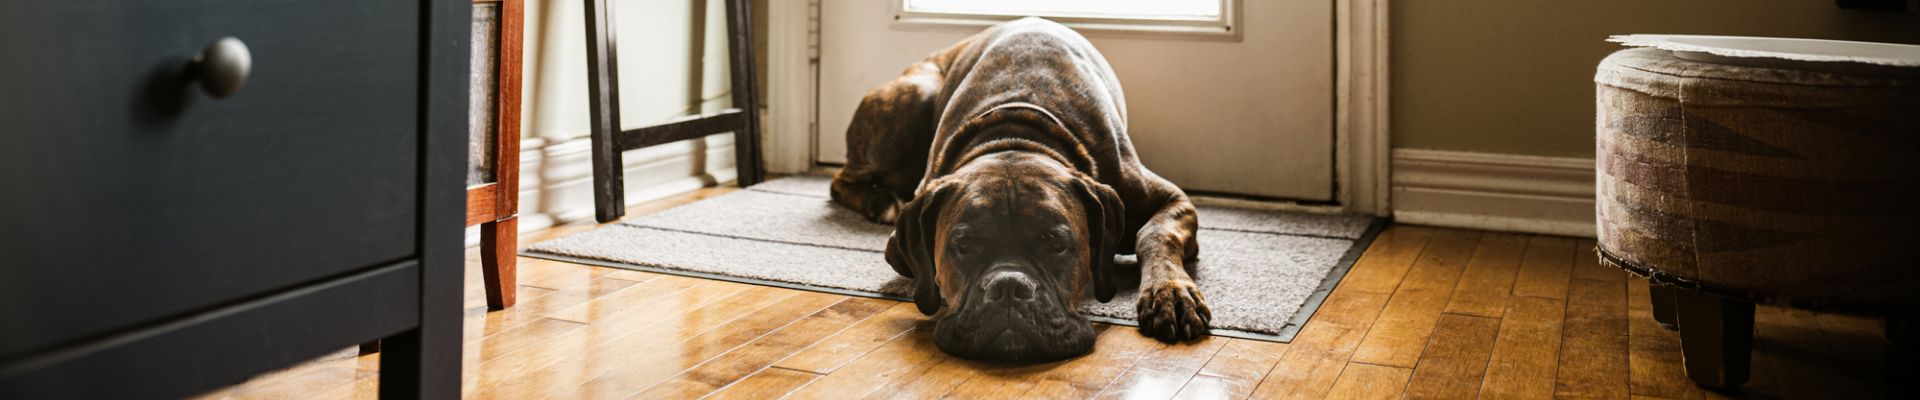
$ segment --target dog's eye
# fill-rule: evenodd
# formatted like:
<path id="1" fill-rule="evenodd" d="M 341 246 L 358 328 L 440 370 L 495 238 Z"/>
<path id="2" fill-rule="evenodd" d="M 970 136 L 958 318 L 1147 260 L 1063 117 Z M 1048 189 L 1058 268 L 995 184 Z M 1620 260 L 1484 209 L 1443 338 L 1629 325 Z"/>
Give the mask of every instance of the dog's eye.
<path id="1" fill-rule="evenodd" d="M 955 242 L 952 246 L 955 254 L 960 255 L 969 255 L 974 253 L 976 249 L 970 244 L 963 242 Z"/>
<path id="2" fill-rule="evenodd" d="M 1064 254 L 1068 249 L 1068 247 L 1061 238 L 1062 236 L 1053 232 L 1045 232 L 1040 235 L 1041 242 L 1045 244 L 1044 250 L 1051 254 Z"/>

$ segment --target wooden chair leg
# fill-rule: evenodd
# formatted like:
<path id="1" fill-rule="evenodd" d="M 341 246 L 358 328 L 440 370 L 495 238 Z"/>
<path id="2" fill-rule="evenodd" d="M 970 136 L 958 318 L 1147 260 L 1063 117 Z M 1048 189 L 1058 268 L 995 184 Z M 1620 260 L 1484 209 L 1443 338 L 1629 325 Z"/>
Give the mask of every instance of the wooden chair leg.
<path id="1" fill-rule="evenodd" d="M 1689 377 L 1699 385 L 1716 388 L 1733 388 L 1747 382 L 1750 371 L 1754 316 L 1754 304 L 1730 299 L 1690 290 L 1674 289 L 1673 294 L 1685 368 Z"/>
<path id="2" fill-rule="evenodd" d="M 490 310 L 501 310 L 513 306 L 516 300 L 517 277 L 516 268 L 517 246 L 517 215 L 499 221 L 483 224 L 481 242 L 482 269 L 488 306 Z"/>
<path id="3" fill-rule="evenodd" d="M 1675 288 L 1668 286 L 1653 284 L 1649 289 L 1652 312 L 1655 319 L 1663 327 L 1669 330 L 1674 330 L 1678 329 L 1675 307 L 1676 307 L 1674 296 Z"/>

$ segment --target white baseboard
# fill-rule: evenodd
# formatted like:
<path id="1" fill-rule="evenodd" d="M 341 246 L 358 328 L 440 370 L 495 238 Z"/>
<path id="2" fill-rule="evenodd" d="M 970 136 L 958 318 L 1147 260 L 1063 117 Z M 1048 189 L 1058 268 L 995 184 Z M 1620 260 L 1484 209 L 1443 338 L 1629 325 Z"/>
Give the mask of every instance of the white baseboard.
<path id="1" fill-rule="evenodd" d="M 524 233 L 594 217 L 591 164 L 588 139 L 582 138 L 551 144 L 536 138 L 523 141 L 518 230 Z M 716 185 L 736 178 L 733 138 L 729 133 L 631 151 L 623 153 L 625 201 L 629 206 Z M 467 227 L 466 240 L 468 246 L 477 245 L 480 231 L 475 227 Z"/>
<path id="2" fill-rule="evenodd" d="M 1392 153 L 1391 200 L 1395 222 L 1411 224 L 1584 237 L 1595 237 L 1594 206 L 1594 160 L 1586 158 L 1563 158 L 1396 148 Z"/>

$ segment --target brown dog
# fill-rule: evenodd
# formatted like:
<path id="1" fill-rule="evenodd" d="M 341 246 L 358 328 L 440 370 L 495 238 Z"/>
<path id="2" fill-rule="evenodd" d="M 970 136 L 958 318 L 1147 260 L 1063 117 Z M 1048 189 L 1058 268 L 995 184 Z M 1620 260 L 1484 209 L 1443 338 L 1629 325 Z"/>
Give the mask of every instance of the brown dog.
<path id="1" fill-rule="evenodd" d="M 1100 53 L 1082 36 L 1059 24 L 1032 17 L 995 26 L 909 67 L 902 76 L 866 94 L 847 133 L 849 161 L 832 183 L 833 200 L 879 223 L 897 223 L 885 257 L 898 273 L 916 279 L 915 300 L 921 311 L 936 318 L 935 341 L 944 351 L 969 357 L 1004 360 L 1052 360 L 1090 352 L 1095 338 L 1090 322 L 1075 311 L 1087 285 L 1099 301 L 1110 301 L 1115 291 L 1111 261 L 1117 253 L 1138 253 L 1142 285 L 1137 307 L 1142 333 L 1167 341 L 1192 339 L 1204 334 L 1211 315 L 1184 264 L 1197 256 L 1195 209 L 1183 191 L 1139 164 L 1127 135 L 1125 102 L 1117 79 Z"/>

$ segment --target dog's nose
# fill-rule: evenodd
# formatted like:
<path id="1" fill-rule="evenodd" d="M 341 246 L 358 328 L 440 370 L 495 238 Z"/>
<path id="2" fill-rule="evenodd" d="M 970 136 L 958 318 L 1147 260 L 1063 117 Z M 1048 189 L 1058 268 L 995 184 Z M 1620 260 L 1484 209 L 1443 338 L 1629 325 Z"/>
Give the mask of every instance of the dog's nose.
<path id="1" fill-rule="evenodd" d="M 985 288 L 988 299 L 992 301 L 1000 301 L 1010 299 L 1020 301 L 1028 301 L 1033 299 L 1036 287 L 1036 283 L 1026 274 L 1018 272 L 1002 270 L 993 272 L 986 277 Z"/>

